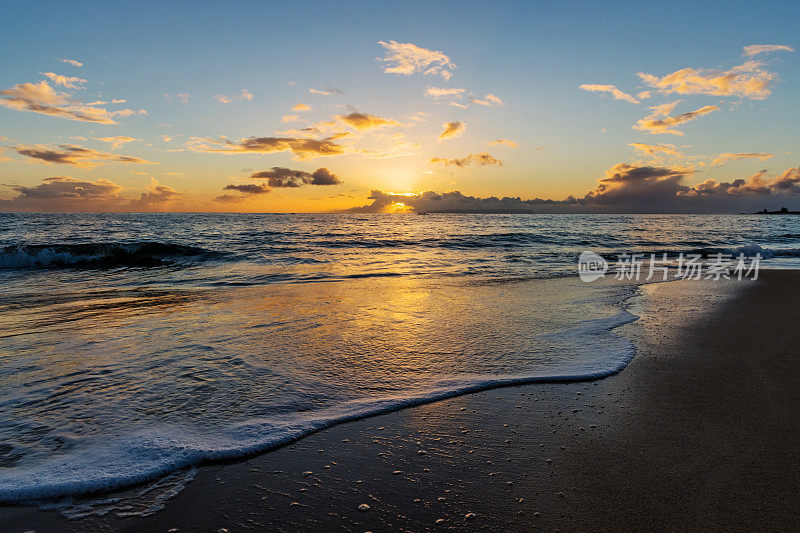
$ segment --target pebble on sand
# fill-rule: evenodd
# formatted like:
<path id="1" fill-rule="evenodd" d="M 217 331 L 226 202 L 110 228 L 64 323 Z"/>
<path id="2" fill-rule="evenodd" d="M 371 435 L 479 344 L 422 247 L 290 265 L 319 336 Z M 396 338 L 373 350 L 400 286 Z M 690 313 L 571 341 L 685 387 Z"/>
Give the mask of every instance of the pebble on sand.
<path id="1" fill-rule="evenodd" d="M 477 518 L 477 514 L 472 512 L 470 512 L 465 515 L 465 519 L 469 520 Z"/>
<path id="2" fill-rule="evenodd" d="M 358 507 L 359 510 L 365 512 L 370 510 L 370 506 L 367 504 L 360 504 Z"/>
<path id="3" fill-rule="evenodd" d="M 314 473 L 311 471 L 306 471 L 302 473 L 303 477 L 308 477 L 312 475 Z"/>

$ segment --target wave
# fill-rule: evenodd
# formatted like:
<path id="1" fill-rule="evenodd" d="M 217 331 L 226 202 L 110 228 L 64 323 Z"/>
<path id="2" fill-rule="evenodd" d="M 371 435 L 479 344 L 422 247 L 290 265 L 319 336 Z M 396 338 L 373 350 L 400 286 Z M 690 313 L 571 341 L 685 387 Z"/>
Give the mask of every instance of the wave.
<path id="1" fill-rule="evenodd" d="M 120 242 L 101 243 L 57 244 L 38 245 L 24 244 L 6 246 L 0 249 L 0 269 L 18 269 L 67 267 L 80 268 L 149 267 L 170 265 L 180 261 L 206 259 L 222 256 L 222 253 L 198 247 L 177 244 L 147 241 L 124 243 Z"/>
<path id="2" fill-rule="evenodd" d="M 800 248 L 767 248 L 755 243 L 747 243 L 737 246 L 716 246 L 677 248 L 672 249 L 658 248 L 648 249 L 644 248 L 640 249 L 633 247 L 625 249 L 598 252 L 607 260 L 616 259 L 618 255 L 635 253 L 644 255 L 645 259 L 649 258 L 652 253 L 659 260 L 665 253 L 668 259 L 677 259 L 682 253 L 683 257 L 690 255 L 698 255 L 706 259 L 712 258 L 720 254 L 738 257 L 740 254 L 750 258 L 760 255 L 762 259 L 800 257 Z M 576 259 L 578 254 L 574 252 Z"/>
<path id="3" fill-rule="evenodd" d="M 110 439 L 70 439 L 68 452 L 37 464 L 0 472 L 0 503 L 9 504 L 87 494 L 116 489 L 149 481 L 176 471 L 208 462 L 235 459 L 268 451 L 330 426 L 469 393 L 512 385 L 552 382 L 569 382 L 599 379 L 620 372 L 636 354 L 632 341 L 613 333 L 613 329 L 638 319 L 637 315 L 622 311 L 610 317 L 585 321 L 574 328 L 544 335 L 543 339 L 562 349 L 571 350 L 577 355 L 572 362 L 555 371 L 545 371 L 532 375 L 486 375 L 456 376 L 438 381 L 427 389 L 396 396 L 362 399 L 319 410 L 243 421 L 215 431 L 197 431 L 174 427 L 140 431 Z"/>

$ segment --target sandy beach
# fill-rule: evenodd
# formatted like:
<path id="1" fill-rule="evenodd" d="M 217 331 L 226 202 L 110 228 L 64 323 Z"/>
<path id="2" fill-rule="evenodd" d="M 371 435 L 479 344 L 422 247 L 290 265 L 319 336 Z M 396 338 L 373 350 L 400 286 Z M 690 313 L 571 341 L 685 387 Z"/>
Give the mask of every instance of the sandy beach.
<path id="1" fill-rule="evenodd" d="M 163 531 L 274 530 L 278 531 L 599 530 L 790 530 L 800 519 L 797 508 L 800 426 L 797 358 L 800 278 L 795 272 L 770 271 L 754 282 L 676 282 L 646 286 L 632 309 L 643 318 L 617 330 L 637 343 L 637 356 L 621 373 L 595 382 L 543 384 L 497 389 L 428 404 L 329 428 L 283 448 L 241 462 L 200 467 L 184 490 L 163 502 L 163 509 L 145 517 L 119 518 L 119 510 L 70 521 L 57 512 L 28 507 L 0 508 L 0 519 L 6 531 Z"/>

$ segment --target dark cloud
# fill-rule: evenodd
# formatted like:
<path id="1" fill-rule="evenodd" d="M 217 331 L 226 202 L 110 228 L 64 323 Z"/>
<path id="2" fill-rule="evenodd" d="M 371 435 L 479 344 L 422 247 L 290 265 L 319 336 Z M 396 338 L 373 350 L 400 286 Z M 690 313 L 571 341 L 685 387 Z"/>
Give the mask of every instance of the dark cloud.
<path id="1" fill-rule="evenodd" d="M 55 176 L 45 178 L 42 184 L 30 187 L 15 185 L 9 185 L 8 187 L 21 194 L 14 200 L 23 203 L 33 200 L 49 200 L 53 199 L 94 201 L 99 200 L 117 199 L 122 187 L 108 180 L 100 179 L 95 182 L 75 179 L 70 177 Z"/>
<path id="2" fill-rule="evenodd" d="M 346 147 L 335 142 L 335 138 L 316 139 L 301 137 L 251 137 L 237 141 L 232 141 L 228 139 L 193 138 L 187 145 L 192 151 L 215 153 L 263 153 L 292 152 L 299 160 L 311 159 L 317 157 L 339 155 L 345 153 Z"/>
<path id="3" fill-rule="evenodd" d="M 581 198 L 570 197 L 560 200 L 535 198 L 524 200 L 519 197 L 492 197 L 484 198 L 465 195 L 459 192 L 438 193 L 431 191 L 410 195 L 391 194 L 378 190 L 371 191 L 369 204 L 348 210 L 352 212 L 376 213 L 410 209 L 419 212 L 484 213 L 681 213 L 704 212 L 752 212 L 766 207 L 773 208 L 777 205 L 800 203 L 800 168 L 791 168 L 772 179 L 766 178 L 766 170 L 747 178 L 730 181 L 707 180 L 699 185 L 691 186 L 685 183 L 695 170 L 683 167 L 638 166 L 620 163 L 607 170 L 594 189 Z"/>
<path id="4" fill-rule="evenodd" d="M 254 179 L 267 179 L 269 187 L 282 188 L 291 188 L 300 187 L 304 185 L 335 185 L 341 183 L 341 179 L 328 169 L 324 167 L 319 168 L 312 173 L 280 167 L 274 167 L 270 170 L 257 172 L 249 176 Z"/>
<path id="5" fill-rule="evenodd" d="M 177 199 L 179 195 L 177 191 L 167 186 L 154 183 L 149 188 L 148 192 L 142 193 L 139 199 L 130 201 L 130 209 L 135 210 L 148 211 L 161 209 L 165 203 L 173 201 Z"/>
<path id="6" fill-rule="evenodd" d="M 64 211 L 73 212 L 102 211 L 148 211 L 157 209 L 164 204 L 177 199 L 179 194 L 169 187 L 155 183 L 138 199 L 133 200 L 120 195 L 122 187 L 106 178 L 93 181 L 65 176 L 54 176 L 43 179 L 41 184 L 35 186 L 5 185 L 18 194 L 15 198 L 4 200 L 0 199 L 0 211 L 46 211 L 55 212 Z"/>
<path id="7" fill-rule="evenodd" d="M 39 145 L 31 146 L 17 146 L 13 147 L 18 154 L 51 164 L 66 164 L 82 168 L 90 168 L 101 165 L 107 162 L 131 164 L 154 164 L 156 163 L 135 157 L 101 152 L 79 146 L 62 144 L 57 149 Z"/>
<path id="8" fill-rule="evenodd" d="M 247 194 L 262 194 L 267 193 L 271 191 L 268 187 L 263 184 L 231 184 L 224 187 L 223 190 L 235 190 Z"/>
<path id="9" fill-rule="evenodd" d="M 373 203 L 363 206 L 349 209 L 348 212 L 367 213 L 391 212 L 396 204 L 402 204 L 409 207 L 418 212 L 482 213 L 528 213 L 541 212 L 547 207 L 563 212 L 569 211 L 564 207 L 576 204 L 576 200 L 572 198 L 560 201 L 537 198 L 523 201 L 520 197 L 493 197 L 483 198 L 464 195 L 458 191 L 439 193 L 429 191 L 413 195 L 400 195 L 388 193 L 378 190 L 372 190 L 369 198 Z"/>
<path id="10" fill-rule="evenodd" d="M 502 161 L 495 158 L 487 152 L 481 152 L 483 153 L 470 154 L 462 158 L 448 159 L 435 157 L 430 159 L 429 162 L 433 164 L 442 164 L 446 166 L 454 166 L 462 168 L 472 165 L 481 166 L 494 165 L 501 166 L 503 165 Z"/>

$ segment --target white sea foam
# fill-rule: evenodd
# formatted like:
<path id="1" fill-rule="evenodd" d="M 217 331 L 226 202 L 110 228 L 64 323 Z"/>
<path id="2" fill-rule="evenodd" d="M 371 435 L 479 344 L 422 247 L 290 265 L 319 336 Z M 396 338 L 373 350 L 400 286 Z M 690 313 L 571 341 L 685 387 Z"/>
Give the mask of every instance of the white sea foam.
<path id="1" fill-rule="evenodd" d="M 185 428 L 169 427 L 137 431 L 111 439 L 95 438 L 76 439 L 68 452 L 51 456 L 32 465 L 0 471 L 0 502 L 9 503 L 55 498 L 115 489 L 155 479 L 170 473 L 209 461 L 237 458 L 275 448 L 331 425 L 472 392 L 510 385 L 543 382 L 562 382 L 597 379 L 621 371 L 636 353 L 631 341 L 611 332 L 615 328 L 639 318 L 625 310 L 612 316 L 583 322 L 573 328 L 543 335 L 543 340 L 560 349 L 574 352 L 579 356 L 550 370 L 545 366 L 538 373 L 527 375 L 464 375 L 439 380 L 426 389 L 390 397 L 370 398 L 346 402 L 336 406 L 316 411 L 254 419 L 202 432 Z M 87 508 L 78 508 L 74 512 L 94 512 Z"/>

